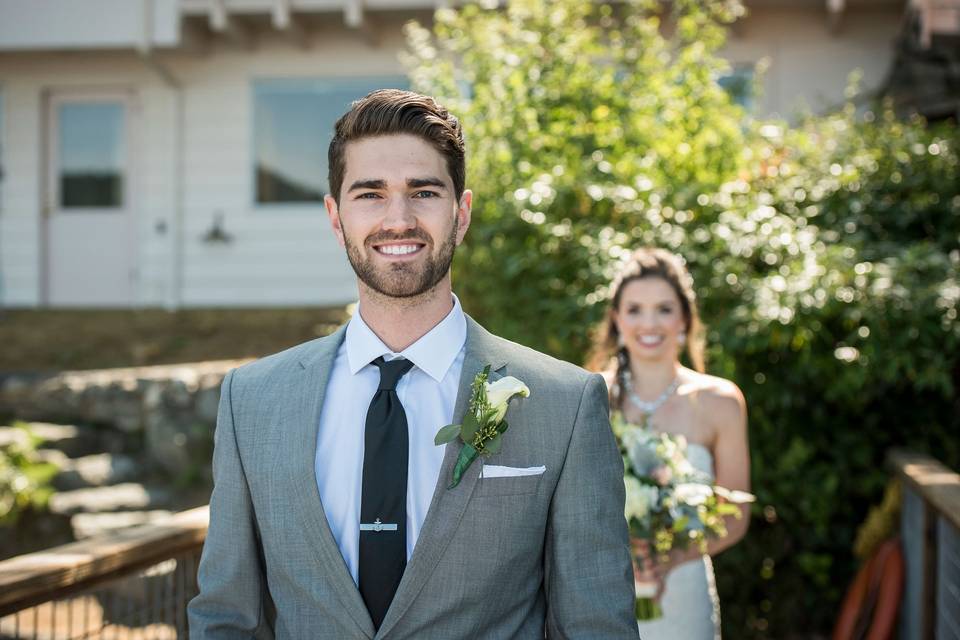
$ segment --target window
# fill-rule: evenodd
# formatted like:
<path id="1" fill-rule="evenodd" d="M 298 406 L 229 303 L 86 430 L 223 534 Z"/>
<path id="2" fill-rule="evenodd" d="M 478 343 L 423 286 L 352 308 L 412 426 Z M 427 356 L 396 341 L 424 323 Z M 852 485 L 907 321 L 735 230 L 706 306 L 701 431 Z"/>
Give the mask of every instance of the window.
<path id="1" fill-rule="evenodd" d="M 733 102 L 740 105 L 749 112 L 753 109 L 754 89 L 754 65 L 735 65 L 733 69 L 730 73 L 720 77 L 717 81 L 720 86 L 729 94 Z"/>
<path id="2" fill-rule="evenodd" d="M 272 79 L 255 81 L 253 87 L 254 109 L 254 199 L 257 204 L 320 203 L 329 188 L 327 182 L 327 152 L 336 119 L 348 109 L 351 102 L 378 88 L 406 88 L 407 80 L 401 77 L 324 80 L 314 79 Z"/>
<path id="3" fill-rule="evenodd" d="M 126 151 L 124 142 L 125 118 L 124 104 L 117 102 L 78 102 L 63 102 L 57 107 L 58 181 L 60 206 L 64 209 L 87 208 L 121 208 L 124 204 L 124 168 Z"/>

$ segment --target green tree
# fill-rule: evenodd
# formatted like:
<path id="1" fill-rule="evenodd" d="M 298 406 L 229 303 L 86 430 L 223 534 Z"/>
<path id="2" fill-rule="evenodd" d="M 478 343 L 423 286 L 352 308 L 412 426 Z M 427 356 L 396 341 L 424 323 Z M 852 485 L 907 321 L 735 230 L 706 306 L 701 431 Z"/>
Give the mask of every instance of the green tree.
<path id="1" fill-rule="evenodd" d="M 718 55 L 728 24 L 742 12 L 738 4 L 719 0 L 679 0 L 666 15 L 660 2 L 593 3 L 576 0 L 515 0 L 503 8 L 474 5 L 438 12 L 430 29 L 414 24 L 408 28 L 410 74 L 414 88 L 437 96 L 466 122 L 469 186 L 475 191 L 474 224 L 455 265 L 455 285 L 468 311 L 502 335 L 575 362 L 584 362 L 592 328 L 603 314 L 608 282 L 633 247 L 653 244 L 681 253 L 692 271 L 708 333 L 710 372 L 736 380 L 749 400 L 754 487 L 758 498 L 748 539 L 716 559 L 727 638 L 780 638 L 827 631 L 855 564 L 851 551 L 856 527 L 884 491 L 884 452 L 893 444 L 931 451 L 949 465 L 960 467 L 960 405 L 952 398 L 960 380 L 960 326 L 956 321 L 960 287 L 960 182 L 956 128 L 930 128 L 918 120 L 900 121 L 884 106 L 858 117 L 853 108 L 796 124 L 753 121 L 716 83 L 729 67 Z"/>

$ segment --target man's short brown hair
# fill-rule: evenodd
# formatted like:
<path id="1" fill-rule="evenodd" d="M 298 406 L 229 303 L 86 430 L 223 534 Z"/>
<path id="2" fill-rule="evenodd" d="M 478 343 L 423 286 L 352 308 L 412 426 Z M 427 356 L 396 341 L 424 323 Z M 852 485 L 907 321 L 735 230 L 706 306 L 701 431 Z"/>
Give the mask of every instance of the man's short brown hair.
<path id="1" fill-rule="evenodd" d="M 328 177 L 331 194 L 338 204 L 345 171 L 345 148 L 348 143 L 364 138 L 384 135 L 411 134 L 422 138 L 431 144 L 445 159 L 458 201 L 465 188 L 465 146 L 460 121 L 431 97 L 407 91 L 392 89 L 380 89 L 372 92 L 363 98 L 352 103 L 350 110 L 336 122 L 334 134 L 328 150 Z"/>

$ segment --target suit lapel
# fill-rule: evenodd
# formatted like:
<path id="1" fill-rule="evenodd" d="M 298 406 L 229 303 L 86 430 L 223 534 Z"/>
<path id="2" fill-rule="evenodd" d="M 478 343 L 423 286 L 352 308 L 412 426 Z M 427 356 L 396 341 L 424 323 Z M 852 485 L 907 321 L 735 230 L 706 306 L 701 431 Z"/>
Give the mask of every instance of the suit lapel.
<path id="1" fill-rule="evenodd" d="M 323 574 L 330 582 L 331 590 L 337 595 L 348 614 L 367 637 L 372 638 L 375 631 L 367 609 L 348 569 L 327 521 L 315 477 L 315 460 L 319 422 L 327 385 L 336 354 L 344 338 L 346 324 L 335 333 L 318 343 L 317 348 L 299 361 L 301 369 L 292 376 L 290 397 L 299 402 L 292 426 L 291 447 L 287 450 L 293 457 L 292 469 L 296 491 L 291 510 L 304 519 L 308 538 L 317 541 L 312 547 L 323 570 Z"/>
<path id="2" fill-rule="evenodd" d="M 482 465 L 482 460 L 476 460 L 463 475 L 460 484 L 453 489 L 448 489 L 452 476 L 453 469 L 462 443 L 458 439 L 445 446 L 444 459 L 434 493 L 417 542 L 393 601 L 377 634 L 378 638 L 384 637 L 399 620 L 413 602 L 434 570 L 460 521 L 476 485 Z M 492 336 L 467 315 L 467 334 L 464 358 L 454 410 L 454 421 L 460 421 L 468 408 L 472 381 L 476 375 L 487 363 L 491 365 L 490 381 L 494 381 L 502 376 L 495 372 L 507 363 L 501 356 Z"/>

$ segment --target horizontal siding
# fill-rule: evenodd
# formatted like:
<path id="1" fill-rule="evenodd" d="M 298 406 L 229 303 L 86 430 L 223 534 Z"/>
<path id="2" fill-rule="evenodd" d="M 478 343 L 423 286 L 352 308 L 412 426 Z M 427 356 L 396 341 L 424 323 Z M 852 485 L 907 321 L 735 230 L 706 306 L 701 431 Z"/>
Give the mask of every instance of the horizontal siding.
<path id="1" fill-rule="evenodd" d="M 35 271 L 34 263 L 37 258 L 37 246 L 35 242 L 31 241 L 19 242 L 4 242 L 4 248 L 3 255 L 0 259 L 4 273 L 8 272 L 12 269 L 19 269 L 25 271 Z M 8 235 L 5 225 L 0 224 L 0 234 Z"/>
<path id="2" fill-rule="evenodd" d="M 333 268 L 330 264 L 311 263 L 304 260 L 288 260 L 281 262 L 264 260 L 255 262 L 256 273 L 247 275 L 244 282 L 256 282 L 260 285 L 272 281 L 277 282 L 279 286 L 295 280 L 309 282 L 326 280 L 325 284 L 332 284 L 340 281 L 344 275 L 350 276 L 349 267 L 343 268 L 339 265 Z M 209 264 L 201 266 L 194 266 L 188 262 L 186 272 L 191 282 L 195 281 L 217 281 L 221 285 L 225 279 L 237 278 L 232 264 Z"/>
<path id="3" fill-rule="evenodd" d="M 131 112 L 134 128 L 128 144 L 133 151 L 132 191 L 135 225 L 133 255 L 166 254 L 166 260 L 142 262 L 137 265 L 139 285 L 132 303 L 142 305 L 162 304 L 169 287 L 169 235 L 158 234 L 155 228 L 158 220 L 167 220 L 168 227 L 175 207 L 173 159 L 173 93 L 131 55 L 75 54 L 68 57 L 37 55 L 20 55 L 12 65 L 10 56 L 0 57 L 0 79 L 8 96 L 14 95 L 17 113 L 7 112 L 20 139 L 7 144 L 15 150 L 5 163 L 10 175 L 10 188 L 5 191 L 4 218 L 0 223 L 0 231 L 16 216 L 26 221 L 35 242 L 25 251 L 10 250 L 13 243 L 20 245 L 21 234 L 4 233 L 0 241 L 5 263 L 14 258 L 28 261 L 33 278 L 24 277 L 23 267 L 4 264 L 7 272 L 5 299 L 10 304 L 36 303 L 41 289 L 39 274 L 39 220 L 41 205 L 40 171 L 41 161 L 40 133 L 43 125 L 43 93 L 50 89 L 88 89 L 102 87 L 133 89 L 137 97 Z"/>
<path id="4" fill-rule="evenodd" d="M 298 49 L 281 34 L 269 31 L 259 35 L 255 50 L 236 51 L 215 37 L 207 54 L 158 52 L 158 58 L 183 85 L 184 122 L 182 229 L 182 301 L 185 306 L 229 305 L 334 304 L 355 299 L 354 276 L 331 232 L 323 206 L 259 206 L 253 202 L 252 134 L 252 83 L 258 79 L 291 77 L 320 78 L 402 75 L 397 53 L 403 46 L 401 27 L 410 13 L 377 16 L 378 44 L 373 46 L 337 20 L 313 33 L 311 49 Z M 180 205 L 175 190 L 176 93 L 132 53 L 76 53 L 67 54 L 0 54 L 0 81 L 4 102 L 4 167 L 7 172 L 0 215 L 0 303 L 34 304 L 39 296 L 40 139 L 42 94 L 47 88 L 131 87 L 138 95 L 135 252 L 138 262 L 137 304 L 162 305 L 173 298 L 176 219 Z M 901 16 L 896 8 L 868 9 L 849 7 L 839 33 L 830 33 L 821 8 L 808 11 L 795 8 L 758 6 L 732 36 L 725 53 L 735 63 L 754 63 L 765 57 L 771 61 L 760 111 L 787 111 L 801 98 L 813 106 L 840 100 L 848 72 L 859 65 L 865 69 L 865 87 L 875 86 L 889 65 L 892 41 Z M 226 245 L 210 245 L 201 240 L 218 214 L 233 241 Z"/>
<path id="5" fill-rule="evenodd" d="M 199 287 L 192 286 L 185 289 L 183 299 L 184 307 L 231 306 L 243 307 L 248 305 L 248 299 L 257 298 L 256 306 L 330 306 L 347 304 L 356 300 L 356 289 L 344 284 L 326 286 L 314 285 L 311 289 L 304 285 L 297 286 L 245 287 L 237 286 L 231 283 L 201 282 Z"/>
<path id="6" fill-rule="evenodd" d="M 187 121 L 185 158 L 186 196 L 184 216 L 184 304 L 188 306 L 213 305 L 342 304 L 356 299 L 355 277 L 333 235 L 323 204 L 261 207 L 253 203 L 252 135 L 253 79 L 276 77 L 326 77 L 345 75 L 342 60 L 351 59 L 350 74 L 385 75 L 403 72 L 395 58 L 400 44 L 398 21 L 395 35 L 380 47 L 370 48 L 351 35 L 335 36 L 339 48 L 335 57 L 316 50 L 296 51 L 285 42 L 263 42 L 256 55 L 223 51 L 202 60 L 188 60 L 177 70 L 189 85 L 185 104 Z M 200 239 L 211 226 L 215 215 L 223 215 L 223 228 L 233 239 L 228 245 L 209 245 Z"/>
<path id="7" fill-rule="evenodd" d="M 731 34 L 723 53 L 733 64 L 754 64 L 765 59 L 770 63 L 764 78 L 764 90 L 757 106 L 759 113 L 789 116 L 804 106 L 819 111 L 842 103 L 848 77 L 856 68 L 863 71 L 862 89 L 869 90 L 879 87 L 888 73 L 894 52 L 894 41 L 898 34 L 903 16 L 902 6 L 889 5 L 849 6 L 844 12 L 839 30 L 835 33 L 830 30 L 821 4 L 816 10 L 784 6 L 751 6 L 748 16 Z"/>
<path id="8" fill-rule="evenodd" d="M 0 207 L 0 306 L 35 306 L 39 300 L 39 182 L 38 99 L 15 78 L 0 74 L 0 98 L 3 102 L 3 119 L 1 131 L 4 174 Z"/>

